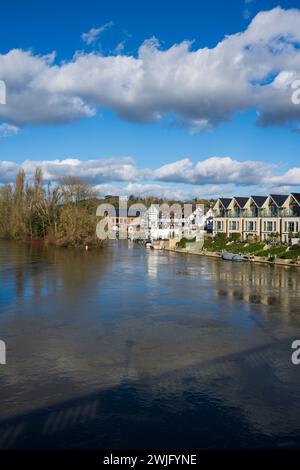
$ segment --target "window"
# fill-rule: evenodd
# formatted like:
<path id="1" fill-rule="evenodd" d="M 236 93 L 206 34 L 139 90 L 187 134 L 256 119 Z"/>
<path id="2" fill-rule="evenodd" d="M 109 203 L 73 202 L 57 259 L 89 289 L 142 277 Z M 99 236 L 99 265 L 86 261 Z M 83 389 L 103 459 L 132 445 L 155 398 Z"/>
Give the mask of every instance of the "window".
<path id="1" fill-rule="evenodd" d="M 264 224 L 264 231 L 268 232 L 272 232 L 274 231 L 275 233 L 276 229 L 276 222 L 269 221 L 265 221 Z"/>
<path id="2" fill-rule="evenodd" d="M 238 231 L 239 229 L 239 221 L 230 221 L 229 226 L 230 230 L 233 231 Z"/>
<path id="3" fill-rule="evenodd" d="M 298 222 L 297 222 L 291 221 L 293 222 L 285 222 L 285 232 L 291 232 L 295 233 L 298 232 Z"/>

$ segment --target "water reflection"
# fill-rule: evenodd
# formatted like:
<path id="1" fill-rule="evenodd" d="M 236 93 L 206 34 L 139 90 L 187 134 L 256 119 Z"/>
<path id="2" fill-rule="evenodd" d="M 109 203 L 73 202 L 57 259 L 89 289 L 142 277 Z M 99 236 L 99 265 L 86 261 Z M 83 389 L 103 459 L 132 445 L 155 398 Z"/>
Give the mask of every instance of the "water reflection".
<path id="1" fill-rule="evenodd" d="M 299 300 L 300 296 L 299 275 L 296 271 L 255 265 L 224 262 L 219 260 L 149 251 L 124 243 L 109 245 L 106 250 L 82 252 L 4 242 L 0 242 L 0 338 L 7 342 L 8 364 L 0 369 L 0 447 L 129 447 L 162 446 L 220 447 L 299 446 L 300 406 L 297 396 L 300 384 L 300 370 L 290 362 L 290 346 L 293 339 L 300 338 Z"/>

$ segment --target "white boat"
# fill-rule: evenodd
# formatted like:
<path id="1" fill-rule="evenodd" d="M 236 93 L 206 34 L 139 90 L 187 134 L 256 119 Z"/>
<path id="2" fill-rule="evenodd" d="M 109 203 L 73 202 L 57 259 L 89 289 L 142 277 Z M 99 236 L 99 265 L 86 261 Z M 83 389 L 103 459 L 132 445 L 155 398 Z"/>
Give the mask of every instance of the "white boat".
<path id="1" fill-rule="evenodd" d="M 147 240 L 145 243 L 145 247 L 148 249 L 154 249 L 154 245 L 153 247 L 151 240 Z"/>

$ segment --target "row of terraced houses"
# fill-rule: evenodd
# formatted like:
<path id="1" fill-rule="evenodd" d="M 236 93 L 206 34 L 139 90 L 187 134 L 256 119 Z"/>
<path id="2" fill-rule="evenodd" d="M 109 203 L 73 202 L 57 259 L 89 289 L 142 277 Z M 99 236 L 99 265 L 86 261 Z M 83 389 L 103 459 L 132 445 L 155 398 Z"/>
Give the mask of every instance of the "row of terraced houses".
<path id="1" fill-rule="evenodd" d="M 257 240 L 266 240 L 272 235 L 277 233 L 282 242 L 288 242 L 290 236 L 300 233 L 300 193 L 292 193 L 288 195 L 281 195 L 271 194 L 267 196 L 234 197 L 232 198 L 219 198 L 216 202 L 213 208 L 214 215 L 213 228 L 213 234 L 224 233 L 229 237 L 234 233 L 239 233 L 241 238 L 245 240 L 252 236 L 256 236 Z"/>

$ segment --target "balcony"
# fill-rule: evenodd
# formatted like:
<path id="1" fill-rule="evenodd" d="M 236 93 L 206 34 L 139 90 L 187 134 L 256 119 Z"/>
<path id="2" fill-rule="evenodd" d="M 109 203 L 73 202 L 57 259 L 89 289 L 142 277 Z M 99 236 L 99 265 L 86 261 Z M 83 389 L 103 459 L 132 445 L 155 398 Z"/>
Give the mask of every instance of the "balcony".
<path id="1" fill-rule="evenodd" d="M 243 217 L 243 212 L 241 211 L 231 211 L 228 213 L 228 217 L 233 218 L 238 218 Z"/>
<path id="2" fill-rule="evenodd" d="M 243 214 L 243 217 L 250 218 L 255 218 L 259 217 L 258 210 L 250 210 L 246 211 L 246 209 Z"/>
<path id="3" fill-rule="evenodd" d="M 300 217 L 300 208 L 296 208 L 298 209 L 282 209 L 280 212 L 280 216 L 283 217 Z"/>
<path id="4" fill-rule="evenodd" d="M 257 217 L 257 215 L 255 215 L 255 213 L 249 211 L 249 212 L 244 211 L 240 210 L 242 211 L 228 211 L 224 213 L 225 212 L 215 212 L 214 215 L 215 218 L 232 218 L 251 217 Z"/>
<path id="5" fill-rule="evenodd" d="M 296 208 L 284 209 L 277 208 L 265 209 L 244 210 L 236 211 L 230 211 L 232 210 L 215 212 L 213 217 L 220 218 L 242 218 L 240 217 L 249 218 L 255 218 L 262 217 L 266 218 L 291 217 L 300 217 L 300 207 L 294 207 Z"/>
<path id="6" fill-rule="evenodd" d="M 279 209 L 275 209 L 277 210 L 261 210 L 261 217 L 271 217 L 275 218 L 280 217 L 280 213 Z"/>

